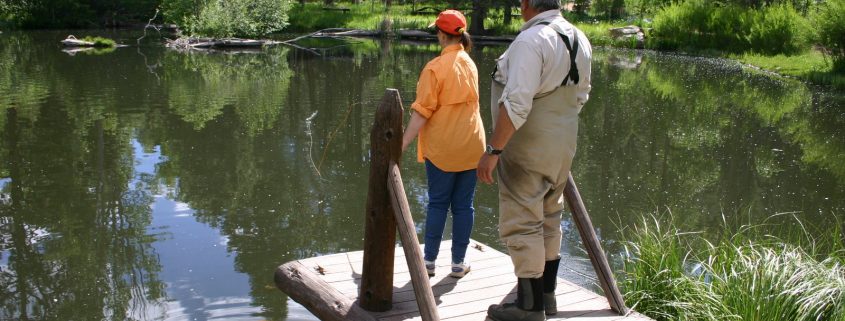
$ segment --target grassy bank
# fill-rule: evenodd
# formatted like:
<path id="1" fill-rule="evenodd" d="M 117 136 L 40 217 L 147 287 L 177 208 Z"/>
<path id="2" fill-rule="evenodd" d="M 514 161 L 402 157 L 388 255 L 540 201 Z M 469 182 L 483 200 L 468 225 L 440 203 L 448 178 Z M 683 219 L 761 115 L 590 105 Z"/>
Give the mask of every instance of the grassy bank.
<path id="1" fill-rule="evenodd" d="M 784 1 L 758 6 L 750 6 L 737 2 L 717 2 L 702 0 L 686 0 L 675 2 L 656 11 L 649 26 L 651 30 L 646 47 L 662 50 L 712 53 L 738 60 L 762 69 L 816 83 L 828 85 L 841 89 L 845 88 L 845 16 L 841 14 L 845 8 L 845 0 L 829 0 L 813 3 L 805 3 L 805 7 L 794 7 L 792 2 Z M 823 56 L 822 51 L 829 53 Z"/>
<path id="2" fill-rule="evenodd" d="M 667 50 L 682 49 L 689 52 L 704 51 L 711 55 L 725 56 L 767 71 L 841 89 L 845 88 L 845 75 L 834 70 L 831 58 L 809 48 L 802 50 L 791 48 L 792 53 L 780 54 L 764 51 L 742 51 L 755 44 L 784 43 L 776 39 L 792 37 L 793 33 L 783 34 L 785 29 L 775 25 L 768 29 L 757 26 L 769 23 L 764 19 L 745 19 L 759 23 L 748 28 L 758 32 L 740 39 L 756 39 L 754 43 L 737 41 L 732 47 L 739 48 L 734 52 L 725 50 L 721 47 L 706 47 L 710 42 L 723 43 L 726 38 L 721 37 L 697 39 L 692 43 L 688 30 L 698 30 L 706 27 L 700 26 L 677 27 L 670 21 L 678 20 L 666 17 L 673 17 L 685 21 L 699 21 L 703 19 L 691 19 L 697 15 L 708 15 L 713 12 L 672 7 L 665 10 L 660 27 L 663 37 L 652 35 L 646 38 L 646 47 Z M 346 28 L 372 30 L 424 29 L 436 18 L 436 13 L 414 14 L 422 5 L 415 7 L 409 4 L 386 7 L 381 3 L 374 3 L 358 5 L 341 2 L 333 9 L 327 10 L 319 3 L 294 4 L 289 11 L 290 24 L 285 31 L 304 33 L 329 28 Z M 632 23 L 624 20 L 602 21 L 565 13 L 566 17 L 584 32 L 594 46 L 625 48 L 635 48 L 634 42 L 615 40 L 610 36 L 609 29 L 624 26 Z M 513 17 L 510 23 L 504 24 L 504 12 L 499 9 L 493 9 L 488 12 L 484 25 L 490 35 L 516 35 L 523 22 L 520 17 Z M 788 18 L 794 17 L 794 11 L 776 8 L 769 10 Z M 805 39 L 804 33 L 794 32 L 796 38 Z M 744 16 L 735 14 L 728 17 L 740 19 Z M 719 10 L 718 15 L 725 16 L 725 10 Z M 766 33 L 758 30 L 780 30 Z M 766 45 L 774 51 L 779 51 L 772 45 Z M 746 10 L 747 16 L 757 13 Z M 778 38 L 767 42 L 766 37 Z M 807 24 L 795 24 L 802 27 Z M 769 19 L 778 22 L 783 20 Z M 642 27 L 653 27 L 649 24 Z M 667 47 L 667 43 L 675 45 Z"/>
<path id="3" fill-rule="evenodd" d="M 714 240 L 697 233 L 684 233 L 670 220 L 661 220 L 651 217 L 627 232 L 626 258 L 620 281 L 627 303 L 638 311 L 659 320 L 845 320 L 845 250 L 841 224 L 823 228 L 813 228 L 798 222 L 792 223 L 793 231 L 778 234 L 778 225 L 745 226 L 734 232 L 724 232 Z M 797 224 L 802 224 L 803 233 L 793 232 Z"/>
<path id="4" fill-rule="evenodd" d="M 286 30 L 300 33 L 311 32 L 328 28 L 345 28 L 369 30 L 383 30 L 416 29 L 424 30 L 436 17 L 436 13 L 414 14 L 414 7 L 410 5 L 394 5 L 388 8 L 380 3 L 374 3 L 362 5 L 355 5 L 343 3 L 332 9 L 325 9 L 320 3 L 307 3 L 303 5 L 294 5 L 289 12 L 290 24 Z M 625 21 L 611 22 L 579 23 L 577 19 L 569 17 L 573 21 L 587 34 L 592 43 L 597 46 L 606 46 L 631 47 L 632 44 L 625 42 L 614 42 L 608 32 L 609 28 L 618 27 L 626 25 Z M 518 17 L 513 17 L 510 23 L 504 24 L 504 11 L 495 9 L 489 11 L 484 23 L 489 35 L 516 35 L 524 22 Z M 467 16 L 468 24 L 472 24 L 472 16 Z M 423 6 L 418 4 L 417 9 Z M 349 11 L 338 10 L 342 8 Z M 468 32 L 474 33 L 473 29 Z"/>
<path id="5" fill-rule="evenodd" d="M 765 55 L 750 53 L 729 55 L 729 57 L 764 70 L 777 73 L 786 76 L 793 77 L 817 84 L 826 84 L 838 89 L 845 89 L 845 74 L 835 72 L 833 69 L 833 63 L 830 58 L 815 50 L 811 50 L 803 53 L 791 55 L 780 54 L 776 55 Z"/>

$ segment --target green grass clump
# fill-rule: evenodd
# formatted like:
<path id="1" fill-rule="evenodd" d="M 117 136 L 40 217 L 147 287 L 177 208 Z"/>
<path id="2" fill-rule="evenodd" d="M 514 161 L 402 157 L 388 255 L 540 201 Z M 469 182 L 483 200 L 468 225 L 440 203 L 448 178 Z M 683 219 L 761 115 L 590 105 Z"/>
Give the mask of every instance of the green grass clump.
<path id="1" fill-rule="evenodd" d="M 676 228 L 670 225 L 662 224 L 655 219 L 635 226 L 630 235 L 626 235 L 628 242 L 625 248 L 627 256 L 623 263 L 623 274 L 620 280 L 626 303 L 637 311 L 658 320 L 717 320 L 720 316 L 729 314 L 716 293 L 709 291 L 707 283 L 700 277 L 693 276 L 702 274 L 701 264 L 693 264 L 690 241 L 694 240 L 691 235 L 682 233 Z"/>
<path id="2" fill-rule="evenodd" d="M 114 40 L 98 36 L 96 37 L 87 36 L 81 40 L 94 43 L 94 47 L 101 47 L 105 48 L 110 47 L 116 47 L 117 45 L 115 41 Z"/>
<path id="3" fill-rule="evenodd" d="M 653 218 L 645 220 L 628 232 L 623 274 L 620 279 L 627 303 L 640 312 L 660 320 L 845 320 L 845 255 L 841 222 L 832 227 L 801 233 L 792 233 L 788 240 L 771 236 L 772 225 L 746 226 L 733 233 L 726 232 L 715 242 L 709 242 L 703 235 L 680 232 L 671 221 L 666 222 Z"/>

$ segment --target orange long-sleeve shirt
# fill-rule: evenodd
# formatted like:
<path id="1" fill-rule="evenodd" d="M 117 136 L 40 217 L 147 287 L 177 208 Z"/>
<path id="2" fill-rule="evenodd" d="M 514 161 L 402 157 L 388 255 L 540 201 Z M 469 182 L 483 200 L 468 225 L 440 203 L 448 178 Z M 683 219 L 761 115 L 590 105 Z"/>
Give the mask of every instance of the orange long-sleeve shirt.
<path id="1" fill-rule="evenodd" d="M 419 133 L 417 149 L 417 159 L 420 163 L 427 159 L 440 169 L 449 172 L 455 172 L 475 169 L 485 147 L 485 134 L 479 110 L 478 81 L 477 68 L 460 43 L 444 48 L 439 56 L 428 63 L 421 73 L 417 86 L 416 99 L 410 107 L 427 120 Z"/>

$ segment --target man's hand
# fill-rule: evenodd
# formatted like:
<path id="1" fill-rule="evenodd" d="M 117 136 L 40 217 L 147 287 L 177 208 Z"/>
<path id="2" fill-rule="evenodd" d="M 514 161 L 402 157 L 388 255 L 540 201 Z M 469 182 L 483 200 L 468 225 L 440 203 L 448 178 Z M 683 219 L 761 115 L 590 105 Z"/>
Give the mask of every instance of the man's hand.
<path id="1" fill-rule="evenodd" d="M 493 184 L 493 172 L 497 165 L 499 159 L 499 155 L 491 155 L 486 153 L 480 158 L 477 170 L 477 175 L 478 179 L 484 183 L 489 184 Z"/>
<path id="2" fill-rule="evenodd" d="M 495 149 L 503 150 L 510 139 L 516 130 L 504 105 L 500 102 L 498 109 L 498 115 L 496 119 L 496 124 L 491 138 L 489 144 Z M 499 155 L 493 155 L 484 153 L 480 159 L 477 169 L 477 173 L 478 179 L 487 184 L 493 184 L 493 173 L 499 160 Z"/>

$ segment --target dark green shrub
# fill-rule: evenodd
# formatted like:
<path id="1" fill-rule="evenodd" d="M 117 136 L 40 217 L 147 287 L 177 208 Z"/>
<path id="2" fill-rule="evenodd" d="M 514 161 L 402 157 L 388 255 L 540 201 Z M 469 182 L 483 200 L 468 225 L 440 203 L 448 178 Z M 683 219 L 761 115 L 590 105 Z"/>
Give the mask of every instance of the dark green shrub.
<path id="1" fill-rule="evenodd" d="M 653 15 L 656 12 L 666 6 L 674 2 L 675 1 L 669 0 L 625 0 L 625 9 L 628 13 L 640 18 Z"/>
<path id="2" fill-rule="evenodd" d="M 704 48 L 714 49 L 731 52 L 741 52 L 747 50 L 749 47 L 747 36 L 753 27 L 755 11 L 750 9 L 744 8 L 733 4 L 721 7 L 710 4 L 706 12 L 709 12 L 710 17 L 706 26 L 706 31 L 711 37 L 709 46 Z"/>
<path id="3" fill-rule="evenodd" d="M 664 49 L 676 49 L 684 47 L 703 47 L 711 44 L 713 37 L 709 31 L 708 22 L 710 18 L 713 7 L 704 1 L 695 0 L 673 4 L 662 9 L 656 15 L 653 22 L 651 35 L 655 38 L 653 43 L 657 48 Z"/>
<path id="4" fill-rule="evenodd" d="M 817 42 L 826 48 L 833 58 L 833 68 L 835 72 L 841 73 L 845 73 L 845 0 L 829 0 L 819 5 L 816 12 L 812 16 L 811 20 L 816 32 L 815 37 Z"/>
<path id="5" fill-rule="evenodd" d="M 201 2 L 190 0 L 163 0 L 161 3 L 161 12 L 166 22 L 176 24 L 180 26 L 184 26 L 189 18 L 197 14 L 202 5 Z"/>
<path id="6" fill-rule="evenodd" d="M 787 53 L 785 54 L 796 53 L 808 47 L 807 36 L 809 28 L 807 20 L 803 17 L 788 3 L 783 3 L 785 4 L 769 6 L 759 11 L 754 12 L 754 20 L 748 35 L 748 40 L 752 51 L 761 53 L 770 54 Z"/>
<path id="7" fill-rule="evenodd" d="M 289 1 L 283 0 L 232 0 L 228 1 L 214 0 L 203 1 L 185 0 L 167 0 L 162 3 L 163 13 L 167 21 L 179 24 L 185 31 L 194 36 L 227 37 L 257 37 L 281 30 L 288 25 L 288 17 Z"/>
<path id="8" fill-rule="evenodd" d="M 345 13 L 340 11 L 322 10 L 322 3 L 307 3 L 301 6 L 296 4 L 289 13 L 291 24 L 288 31 L 297 32 L 311 32 L 323 29 L 343 27 L 356 16 L 356 12 Z"/>
<path id="9" fill-rule="evenodd" d="M 757 10 L 733 4 L 722 4 L 701 0 L 691 0 L 668 6 L 658 12 L 654 19 L 652 35 L 654 40 L 651 46 L 661 49 L 715 49 L 721 51 L 738 53 L 751 51 L 772 54 L 798 52 L 807 46 L 808 22 L 788 4 L 774 5 Z"/>

